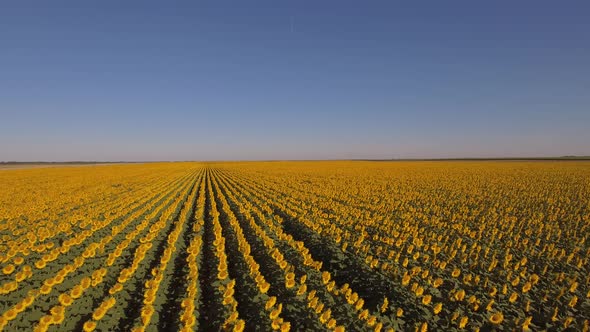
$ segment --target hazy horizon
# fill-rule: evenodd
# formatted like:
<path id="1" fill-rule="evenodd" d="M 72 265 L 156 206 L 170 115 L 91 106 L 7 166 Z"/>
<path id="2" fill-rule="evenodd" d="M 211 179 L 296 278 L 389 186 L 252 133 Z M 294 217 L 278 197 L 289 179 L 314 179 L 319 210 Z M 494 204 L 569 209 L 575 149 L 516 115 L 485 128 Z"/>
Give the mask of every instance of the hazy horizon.
<path id="1" fill-rule="evenodd" d="M 0 10 L 0 161 L 109 161 L 367 159 L 590 156 L 590 19 L 590 3 L 582 1 L 563 2 L 539 1 L 477 3 L 466 1 L 419 3 L 313 1 L 197 2 L 160 3 L 149 1 L 108 1 L 93 3 L 70 1 L 48 2 L 2 2 Z"/>

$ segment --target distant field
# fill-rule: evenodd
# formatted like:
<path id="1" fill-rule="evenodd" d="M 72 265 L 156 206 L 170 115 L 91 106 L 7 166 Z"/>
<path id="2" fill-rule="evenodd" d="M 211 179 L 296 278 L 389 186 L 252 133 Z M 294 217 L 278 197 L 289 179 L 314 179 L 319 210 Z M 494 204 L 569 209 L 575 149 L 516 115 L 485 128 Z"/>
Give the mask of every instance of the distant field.
<path id="1" fill-rule="evenodd" d="M 0 174 L 0 331 L 32 330 L 115 330 L 286 331 L 402 331 L 585 330 L 590 325 L 590 161 L 411 161 L 387 162 L 365 161 L 313 162 L 161 163 L 104 165 L 96 168 L 35 165 Z"/>
<path id="2" fill-rule="evenodd" d="M 88 166 L 111 165 L 114 163 L 0 163 L 0 170 L 26 169 L 33 168 L 39 168 L 60 167 L 67 167 Z M 115 163 L 118 164 L 126 164 L 124 163 Z"/>

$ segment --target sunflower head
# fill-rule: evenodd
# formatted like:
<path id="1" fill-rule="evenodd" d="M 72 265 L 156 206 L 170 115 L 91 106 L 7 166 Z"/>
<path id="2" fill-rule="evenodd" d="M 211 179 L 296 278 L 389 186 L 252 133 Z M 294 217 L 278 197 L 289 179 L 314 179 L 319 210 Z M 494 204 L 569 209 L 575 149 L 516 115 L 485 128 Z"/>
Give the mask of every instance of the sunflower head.
<path id="1" fill-rule="evenodd" d="M 443 305 L 440 301 L 439 303 L 435 304 L 434 308 L 433 309 L 434 314 L 436 315 L 440 313 L 442 309 Z"/>
<path id="2" fill-rule="evenodd" d="M 85 322 L 83 326 L 83 330 L 86 332 L 90 332 L 95 330 L 96 326 L 96 322 L 95 322 L 91 320 L 86 322 Z"/>
<path id="3" fill-rule="evenodd" d="M 398 308 L 396 314 L 397 317 L 402 317 L 404 312 L 402 308 Z"/>
<path id="4" fill-rule="evenodd" d="M 495 312 L 489 317 L 489 321 L 493 324 L 501 324 L 504 319 L 503 313 L 501 312 Z"/>

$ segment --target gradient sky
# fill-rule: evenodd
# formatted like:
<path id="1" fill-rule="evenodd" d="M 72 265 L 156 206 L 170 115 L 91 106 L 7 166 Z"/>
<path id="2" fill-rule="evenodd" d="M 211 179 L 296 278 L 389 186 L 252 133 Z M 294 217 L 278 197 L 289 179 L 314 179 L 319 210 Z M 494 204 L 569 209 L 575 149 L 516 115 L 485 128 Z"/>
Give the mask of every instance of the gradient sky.
<path id="1" fill-rule="evenodd" d="M 27 1 L 0 1 L 0 161 L 75 160 L 175 160 L 474 157 L 590 155 L 590 1 L 269 1 Z"/>

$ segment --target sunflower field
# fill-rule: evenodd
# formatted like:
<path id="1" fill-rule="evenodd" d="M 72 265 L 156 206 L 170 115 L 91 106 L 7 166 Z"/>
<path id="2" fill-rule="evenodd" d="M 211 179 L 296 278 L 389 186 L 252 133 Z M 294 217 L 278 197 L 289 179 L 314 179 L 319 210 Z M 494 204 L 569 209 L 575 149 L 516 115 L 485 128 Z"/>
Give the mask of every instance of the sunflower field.
<path id="1" fill-rule="evenodd" d="M 329 161 L 301 162 L 154 163 L 0 170 L 0 331 L 408 331 L 590 331 L 590 162 L 580 161 Z"/>

